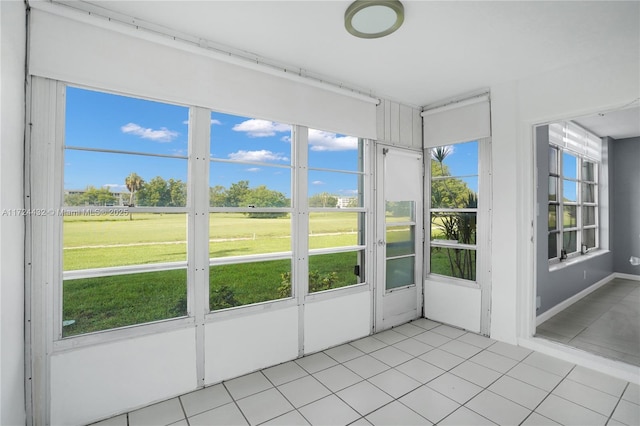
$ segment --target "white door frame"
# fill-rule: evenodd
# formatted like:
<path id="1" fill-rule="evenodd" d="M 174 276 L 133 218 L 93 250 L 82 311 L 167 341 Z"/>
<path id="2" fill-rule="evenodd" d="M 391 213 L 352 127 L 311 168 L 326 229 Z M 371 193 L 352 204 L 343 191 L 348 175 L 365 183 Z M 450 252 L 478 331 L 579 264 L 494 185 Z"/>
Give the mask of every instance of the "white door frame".
<path id="1" fill-rule="evenodd" d="M 424 201 L 422 197 L 423 192 L 423 152 L 400 147 L 387 145 L 377 143 L 375 151 L 375 237 L 373 241 L 375 254 L 374 299 L 374 331 L 378 332 L 422 316 L 423 308 L 423 242 L 424 238 L 423 213 Z M 395 152 L 410 157 L 414 157 L 418 164 L 416 180 L 418 196 L 414 198 L 415 232 L 415 255 L 414 284 L 389 291 L 386 290 L 386 256 L 385 159 L 389 152 Z"/>

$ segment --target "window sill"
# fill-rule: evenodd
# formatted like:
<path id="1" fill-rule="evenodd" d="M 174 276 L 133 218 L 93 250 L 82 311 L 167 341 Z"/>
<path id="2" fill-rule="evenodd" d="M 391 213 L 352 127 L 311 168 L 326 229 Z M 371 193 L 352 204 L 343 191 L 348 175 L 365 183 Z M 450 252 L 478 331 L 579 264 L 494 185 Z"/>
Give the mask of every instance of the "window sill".
<path id="1" fill-rule="evenodd" d="M 549 265 L 549 271 L 551 272 L 562 269 L 569 266 L 593 259 L 600 256 L 610 252 L 609 250 L 601 249 L 597 249 L 582 255 L 577 255 L 569 258 L 569 259 L 555 263 Z"/>

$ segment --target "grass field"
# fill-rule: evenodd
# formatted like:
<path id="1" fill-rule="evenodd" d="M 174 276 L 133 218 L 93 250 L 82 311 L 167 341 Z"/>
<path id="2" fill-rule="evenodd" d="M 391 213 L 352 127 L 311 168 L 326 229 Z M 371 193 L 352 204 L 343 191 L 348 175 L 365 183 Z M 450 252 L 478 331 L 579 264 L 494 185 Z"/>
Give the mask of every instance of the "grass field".
<path id="1" fill-rule="evenodd" d="M 74 324 L 64 328 L 64 335 L 68 336 L 186 315 L 186 270 L 171 270 L 105 277 L 65 280 L 63 290 L 63 320 L 75 320 Z M 64 271 L 177 261 L 187 260 L 186 231 L 186 214 L 133 214 L 133 221 L 126 217 L 64 217 Z M 291 271 L 291 260 L 268 261 L 212 266 L 210 270 L 210 306 L 212 310 L 261 302 L 281 298 L 283 274 Z M 248 218 L 241 214 L 215 213 L 211 215 L 209 249 L 211 258 L 291 251 L 290 236 L 291 222 L 289 218 L 261 219 Z M 357 213 L 341 213 L 312 213 L 310 220 L 313 233 L 310 237 L 310 247 L 315 248 L 337 247 L 357 244 Z M 310 270 L 323 274 L 337 272 L 337 280 L 332 287 L 339 287 L 356 283 L 358 278 L 352 271 L 358 261 L 356 252 L 316 255 L 310 258 Z"/>

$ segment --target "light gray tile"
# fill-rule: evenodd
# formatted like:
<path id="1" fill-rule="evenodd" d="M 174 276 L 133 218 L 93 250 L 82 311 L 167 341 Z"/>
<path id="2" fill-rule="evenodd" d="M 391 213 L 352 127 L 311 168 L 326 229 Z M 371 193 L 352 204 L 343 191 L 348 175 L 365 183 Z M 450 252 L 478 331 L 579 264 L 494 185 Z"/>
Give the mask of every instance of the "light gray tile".
<path id="1" fill-rule="evenodd" d="M 397 332 L 402 334 L 408 337 L 412 337 L 416 335 L 420 334 L 425 331 L 424 330 L 423 328 L 417 326 L 410 323 L 406 323 L 393 329 Z"/>
<path id="2" fill-rule="evenodd" d="M 295 361 L 295 362 L 309 373 L 312 374 L 330 367 L 337 365 L 337 362 L 326 354 L 321 352 L 315 354 L 304 357 Z"/>
<path id="3" fill-rule="evenodd" d="M 586 328 L 584 325 L 576 323 L 569 323 L 552 319 L 546 321 L 538 326 L 536 330 L 547 330 L 566 337 L 572 338 L 576 336 Z"/>
<path id="4" fill-rule="evenodd" d="M 562 377 L 556 375 L 524 363 L 520 363 L 510 370 L 507 375 L 549 392 L 562 380 Z"/>
<path id="5" fill-rule="evenodd" d="M 388 346 L 384 348 L 373 352 L 369 355 L 388 365 L 389 366 L 393 367 L 405 362 L 413 358 L 412 356 L 392 346 Z"/>
<path id="6" fill-rule="evenodd" d="M 535 337 L 545 338 L 545 339 L 557 342 L 564 343 L 569 343 L 573 339 L 570 337 L 564 336 L 553 332 L 548 330 L 541 329 L 537 328 L 536 331 Z"/>
<path id="7" fill-rule="evenodd" d="M 187 420 L 185 419 L 183 419 L 179 421 L 174 423 L 172 423 L 168 426 L 189 426 L 189 424 Z"/>
<path id="8" fill-rule="evenodd" d="M 496 423 L 503 425 L 516 425 L 523 421 L 532 411 L 492 392 L 485 390 L 478 395 L 466 404 L 466 407 L 487 418 Z"/>
<path id="9" fill-rule="evenodd" d="M 473 333 L 469 332 L 457 338 L 457 340 L 479 347 L 484 349 L 496 343 L 496 341 L 492 339 Z"/>
<path id="10" fill-rule="evenodd" d="M 349 424 L 349 426 L 372 426 L 372 424 L 367 420 L 363 417 Z"/>
<path id="11" fill-rule="evenodd" d="M 122 414 L 122 415 L 117 416 L 94 423 L 89 426 L 128 426 L 127 420 L 127 416 L 126 414 Z"/>
<path id="12" fill-rule="evenodd" d="M 443 335 L 452 339 L 455 339 L 465 334 L 467 332 L 465 331 L 460 329 L 445 325 L 441 325 L 437 327 L 436 327 L 430 330 L 433 332 Z"/>
<path id="13" fill-rule="evenodd" d="M 416 358 L 398 366 L 395 369 L 420 382 L 423 384 L 432 380 L 445 372 L 446 371 L 434 365 L 420 359 Z"/>
<path id="14" fill-rule="evenodd" d="M 422 385 L 420 382 L 395 369 L 391 369 L 367 379 L 370 382 L 388 394 L 396 398 L 398 398 Z"/>
<path id="15" fill-rule="evenodd" d="M 234 399 L 240 399 L 253 394 L 263 391 L 272 387 L 273 386 L 260 371 L 243 376 L 224 382 L 224 385 Z"/>
<path id="16" fill-rule="evenodd" d="M 532 410 L 548 395 L 548 392 L 521 381 L 505 375 L 500 378 L 488 388 L 491 391 L 521 405 Z"/>
<path id="17" fill-rule="evenodd" d="M 290 411 L 294 408 L 277 389 L 273 388 L 244 398 L 237 401 L 238 406 L 250 424 L 255 425 L 277 417 Z"/>
<path id="18" fill-rule="evenodd" d="M 487 350 L 517 361 L 521 361 L 531 354 L 532 352 L 531 350 L 521 347 L 509 344 L 502 342 L 497 342 L 489 348 Z"/>
<path id="19" fill-rule="evenodd" d="M 422 328 L 426 330 L 429 330 L 438 326 L 442 324 L 439 323 L 425 318 L 421 318 L 411 322 L 411 324 Z"/>
<path id="20" fill-rule="evenodd" d="M 612 418 L 623 423 L 627 425 L 640 425 L 640 405 L 635 404 L 631 402 L 625 400 L 621 400 L 613 413 Z"/>
<path id="21" fill-rule="evenodd" d="M 604 342 L 596 342 L 600 344 L 595 344 L 593 340 L 587 339 L 583 339 L 580 335 L 575 338 L 570 340 L 569 345 L 589 352 L 609 358 L 622 361 L 633 364 L 640 365 L 640 357 L 635 357 L 613 349 L 609 346 L 602 346 Z"/>
<path id="22" fill-rule="evenodd" d="M 297 411 L 290 411 L 290 412 L 266 422 L 262 425 L 283 426 L 281 425 L 294 426 L 305 426 L 310 425 L 305 418 Z"/>
<path id="23" fill-rule="evenodd" d="M 623 394 L 622 399 L 640 405 L 640 385 L 633 383 L 629 383 L 626 389 Z"/>
<path id="24" fill-rule="evenodd" d="M 455 411 L 439 423 L 437 424 L 440 426 L 488 426 L 496 425 L 492 421 L 472 411 L 465 407 L 461 407 Z"/>
<path id="25" fill-rule="evenodd" d="M 318 401 L 314 402 L 299 409 L 300 413 L 313 425 L 346 425 L 358 419 L 360 415 L 335 395 L 331 395 Z"/>
<path id="26" fill-rule="evenodd" d="M 602 391 L 616 397 L 620 397 L 626 387 L 626 382 L 599 372 L 585 368 L 581 366 L 576 366 L 567 377 L 569 379 L 583 384 Z"/>
<path id="27" fill-rule="evenodd" d="M 381 341 L 370 336 L 348 343 L 365 353 L 369 353 L 383 348 L 388 345 Z"/>
<path id="28" fill-rule="evenodd" d="M 544 354 L 538 352 L 534 352 L 522 361 L 522 362 L 553 374 L 564 377 L 575 365 L 570 363 Z"/>
<path id="29" fill-rule="evenodd" d="M 434 333 L 431 331 L 426 331 L 418 335 L 414 336 L 415 339 L 427 344 L 433 347 L 438 347 L 452 340 L 447 337 L 440 334 Z"/>
<path id="30" fill-rule="evenodd" d="M 185 416 L 178 398 L 175 398 L 156 404 L 148 406 L 138 410 L 129 413 L 129 424 L 132 426 L 143 426 L 147 425 L 151 426 L 168 425 L 176 422 L 185 418 Z"/>
<path id="31" fill-rule="evenodd" d="M 465 361 L 465 359 L 447 352 L 441 350 L 437 348 L 420 356 L 419 359 L 423 360 L 445 370 L 448 370 Z"/>
<path id="32" fill-rule="evenodd" d="M 386 405 L 365 417 L 371 423 L 376 426 L 396 426 L 400 425 L 407 426 L 432 425 L 426 419 L 398 401 L 395 401 L 387 405 Z"/>
<path id="33" fill-rule="evenodd" d="M 607 426 L 630 426 L 616 420 L 612 418 L 607 422 Z"/>
<path id="34" fill-rule="evenodd" d="M 232 398 L 222 384 L 218 384 L 193 392 L 180 396 L 187 418 L 195 415 L 232 402 Z"/>
<path id="35" fill-rule="evenodd" d="M 410 408 L 433 423 L 437 423 L 444 418 L 457 409 L 460 405 L 454 401 L 426 386 L 421 387 L 402 397 L 398 401 Z"/>
<path id="36" fill-rule="evenodd" d="M 607 417 L 560 397 L 554 395 L 550 395 L 536 408 L 536 412 L 557 422 L 565 426 L 573 425 L 578 426 L 599 425 L 603 425 L 607 422 Z"/>
<path id="37" fill-rule="evenodd" d="M 365 353 L 361 351 L 353 346 L 348 344 L 346 344 L 323 351 L 332 358 L 336 360 L 337 362 L 342 363 L 361 356 Z"/>
<path id="38" fill-rule="evenodd" d="M 445 373 L 428 383 L 427 386 L 437 391 L 451 399 L 461 404 L 464 404 L 476 395 L 483 390 L 483 388 L 450 373 Z"/>
<path id="39" fill-rule="evenodd" d="M 308 374 L 305 370 L 296 363 L 291 361 L 262 370 L 263 374 L 272 382 L 275 387 L 280 385 L 302 377 Z"/>
<path id="40" fill-rule="evenodd" d="M 392 345 L 394 347 L 403 351 L 415 357 L 423 354 L 433 349 L 433 347 L 417 340 L 412 338 L 407 339 Z"/>
<path id="41" fill-rule="evenodd" d="M 248 425 L 246 420 L 234 402 L 219 407 L 199 414 L 188 419 L 190 426 L 225 426 Z"/>
<path id="42" fill-rule="evenodd" d="M 565 379 L 553 390 L 553 394 L 569 400 L 606 416 L 610 416 L 618 402 L 618 398 L 580 383 Z"/>
<path id="43" fill-rule="evenodd" d="M 352 385 L 363 380 L 360 376 L 342 365 L 337 365 L 318 372 L 312 375 L 333 392 L 335 392 Z"/>
<path id="44" fill-rule="evenodd" d="M 387 345 L 391 345 L 407 338 L 407 336 L 392 329 L 375 334 L 371 337 L 373 337 L 387 344 Z"/>
<path id="45" fill-rule="evenodd" d="M 449 371 L 457 376 L 458 376 L 479 386 L 487 387 L 501 376 L 501 373 L 470 361 L 466 361 Z"/>
<path id="46" fill-rule="evenodd" d="M 344 389 L 335 394 L 344 401 L 351 407 L 364 416 L 374 411 L 392 401 L 393 398 L 372 384 L 366 381 L 364 381 Z"/>
<path id="47" fill-rule="evenodd" d="M 443 350 L 463 358 L 468 359 L 483 350 L 476 346 L 468 344 L 458 340 L 453 340 L 440 346 L 439 349 Z"/>
<path id="48" fill-rule="evenodd" d="M 343 365 L 365 379 L 380 373 L 390 368 L 387 364 L 384 363 L 369 355 L 364 355 L 364 356 L 345 362 Z"/>
<path id="49" fill-rule="evenodd" d="M 278 387 L 281 393 L 297 408 L 327 396 L 331 393 L 326 387 L 315 378 L 311 376 L 306 376 L 299 379 L 289 382 Z"/>
<path id="50" fill-rule="evenodd" d="M 520 426 L 563 426 L 556 422 L 537 413 L 533 411 L 530 415 L 524 422 L 522 422 Z"/>
<path id="51" fill-rule="evenodd" d="M 506 357 L 490 351 L 489 350 L 485 350 L 472 357 L 470 360 L 475 363 L 486 367 L 501 373 L 505 373 L 516 365 L 518 361 Z"/>

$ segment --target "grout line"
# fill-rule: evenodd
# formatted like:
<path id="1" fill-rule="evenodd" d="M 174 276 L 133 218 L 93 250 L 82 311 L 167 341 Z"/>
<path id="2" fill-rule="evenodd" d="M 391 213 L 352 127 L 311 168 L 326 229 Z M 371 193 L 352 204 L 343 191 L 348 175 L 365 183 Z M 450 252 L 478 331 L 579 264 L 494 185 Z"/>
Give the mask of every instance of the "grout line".
<path id="1" fill-rule="evenodd" d="M 185 421 L 186 421 L 188 426 L 190 425 L 190 423 L 181 397 L 182 395 L 178 397 L 177 396 L 178 401 L 183 412 Z"/>

